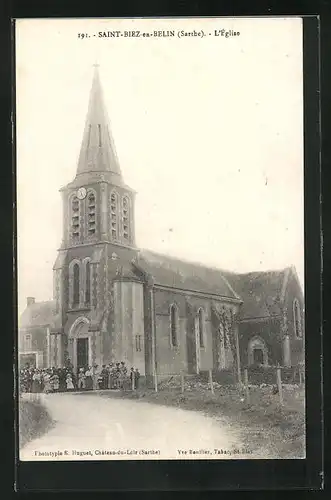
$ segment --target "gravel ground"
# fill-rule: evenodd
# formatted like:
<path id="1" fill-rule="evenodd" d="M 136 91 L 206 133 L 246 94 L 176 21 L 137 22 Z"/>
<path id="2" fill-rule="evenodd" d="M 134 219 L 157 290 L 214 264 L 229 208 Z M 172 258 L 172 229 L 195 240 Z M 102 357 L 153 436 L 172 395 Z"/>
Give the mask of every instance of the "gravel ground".
<path id="1" fill-rule="evenodd" d="M 20 460 L 67 460 L 154 459 L 205 459 L 250 458 L 250 451 L 240 439 L 238 433 L 225 420 L 212 418 L 193 411 L 186 411 L 178 408 L 155 405 L 139 400 L 132 401 L 121 398 L 106 397 L 98 392 L 93 393 L 65 394 L 42 394 L 40 402 L 48 411 L 55 423 L 51 430 L 42 436 L 29 442 L 20 449 Z"/>

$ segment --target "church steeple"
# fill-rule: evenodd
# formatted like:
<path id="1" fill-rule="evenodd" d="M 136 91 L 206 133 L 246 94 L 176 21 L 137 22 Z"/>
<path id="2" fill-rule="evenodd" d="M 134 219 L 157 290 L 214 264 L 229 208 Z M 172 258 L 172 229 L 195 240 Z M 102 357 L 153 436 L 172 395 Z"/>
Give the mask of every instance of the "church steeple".
<path id="1" fill-rule="evenodd" d="M 109 242 L 117 245 L 129 247 L 135 246 L 134 227 L 134 204 L 135 192 L 124 183 L 113 139 L 111 133 L 97 66 L 95 66 L 83 136 L 76 174 L 74 180 L 61 189 L 63 195 L 64 211 L 64 230 L 62 247 Z"/>
<path id="2" fill-rule="evenodd" d="M 76 177 L 78 178 L 84 174 L 106 174 L 107 179 L 117 186 L 123 184 L 119 162 L 113 138 L 112 137 L 106 108 L 104 101 L 98 68 L 96 64 L 94 68 L 94 73 L 85 125 L 78 163 Z"/>

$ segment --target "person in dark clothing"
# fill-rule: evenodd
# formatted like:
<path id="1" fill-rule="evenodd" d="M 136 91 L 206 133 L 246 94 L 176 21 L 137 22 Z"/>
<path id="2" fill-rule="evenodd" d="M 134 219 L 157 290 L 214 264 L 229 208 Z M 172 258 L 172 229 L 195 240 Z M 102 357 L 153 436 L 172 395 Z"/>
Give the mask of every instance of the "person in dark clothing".
<path id="1" fill-rule="evenodd" d="M 137 368 L 134 373 L 135 387 L 135 389 L 138 389 L 139 387 L 140 372 L 139 372 L 138 368 Z"/>
<path id="2" fill-rule="evenodd" d="M 118 362 L 116 363 L 115 372 L 115 388 L 118 389 L 120 388 L 120 376 L 121 372 L 120 367 L 120 363 Z"/>
<path id="3" fill-rule="evenodd" d="M 108 388 L 108 371 L 106 367 L 106 365 L 102 365 L 102 368 L 100 376 L 101 382 L 99 385 L 100 389 L 104 389 L 104 390 Z"/>
<path id="4" fill-rule="evenodd" d="M 30 385 L 31 385 L 29 381 L 29 370 L 25 369 L 20 371 L 20 391 L 23 392 L 30 392 Z"/>
<path id="5" fill-rule="evenodd" d="M 130 388 L 133 389 L 135 388 L 135 372 L 133 366 L 130 371 Z M 134 383 L 134 387 L 133 385 Z"/>
<path id="6" fill-rule="evenodd" d="M 66 379 L 66 373 L 65 369 L 61 368 L 58 369 L 59 383 L 59 391 L 62 392 L 66 391 L 67 390 Z"/>
<path id="7" fill-rule="evenodd" d="M 86 390 L 92 390 L 93 388 L 93 375 L 92 368 L 93 367 L 89 366 L 86 371 L 85 374 L 85 384 Z"/>
<path id="8" fill-rule="evenodd" d="M 26 382 L 27 392 L 32 392 L 32 378 L 33 374 L 31 370 L 32 369 L 28 369 L 26 375 Z"/>
<path id="9" fill-rule="evenodd" d="M 40 393 L 41 391 L 41 380 L 42 376 L 41 371 L 36 369 L 33 374 L 32 379 L 32 392 L 35 393 Z"/>
<path id="10" fill-rule="evenodd" d="M 74 369 L 73 365 L 70 359 L 68 358 L 67 358 L 65 363 L 65 367 L 67 375 L 69 373 L 71 373 L 72 374 Z"/>
<path id="11" fill-rule="evenodd" d="M 109 389 L 114 389 L 115 381 L 115 371 L 114 364 L 111 362 L 109 365 Z"/>

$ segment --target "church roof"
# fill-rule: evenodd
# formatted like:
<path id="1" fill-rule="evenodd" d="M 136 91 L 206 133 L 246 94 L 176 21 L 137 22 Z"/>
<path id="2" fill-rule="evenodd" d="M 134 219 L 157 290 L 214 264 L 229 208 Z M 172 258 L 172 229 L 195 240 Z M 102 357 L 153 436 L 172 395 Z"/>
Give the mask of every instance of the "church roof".
<path id="1" fill-rule="evenodd" d="M 37 302 L 32 304 L 28 305 L 21 315 L 19 322 L 19 328 L 25 328 L 34 327 L 45 325 L 51 325 L 56 317 L 56 312 L 55 308 L 56 304 L 54 300 L 49 301 Z"/>
<path id="2" fill-rule="evenodd" d="M 116 266 L 116 270 L 115 274 L 114 281 L 119 280 L 140 281 L 140 278 L 132 267 L 132 265 L 130 265 L 123 263 L 123 265 L 122 266 L 120 261 L 119 265 Z"/>
<path id="3" fill-rule="evenodd" d="M 95 67 L 84 131 L 78 163 L 76 178 L 72 184 L 83 184 L 91 181 L 92 177 L 95 181 L 102 180 L 107 180 L 113 184 L 122 186 L 123 184 L 119 162 L 113 138 L 111 132 L 100 80 L 98 69 L 96 65 Z"/>
<path id="4" fill-rule="evenodd" d="M 281 307 L 285 281 L 287 280 L 290 268 L 286 268 L 278 271 L 252 272 L 240 274 L 225 272 L 226 277 L 243 301 L 241 308 L 241 319 L 270 317 L 281 314 Z"/>
<path id="5" fill-rule="evenodd" d="M 155 284 L 177 288 L 184 290 L 192 291 L 215 295 L 230 298 L 236 300 L 240 300 L 240 298 L 236 293 L 220 269 L 208 267 L 192 262 L 182 260 L 172 257 L 147 250 L 141 250 L 136 261 L 138 268 L 148 276 L 153 278 Z"/>

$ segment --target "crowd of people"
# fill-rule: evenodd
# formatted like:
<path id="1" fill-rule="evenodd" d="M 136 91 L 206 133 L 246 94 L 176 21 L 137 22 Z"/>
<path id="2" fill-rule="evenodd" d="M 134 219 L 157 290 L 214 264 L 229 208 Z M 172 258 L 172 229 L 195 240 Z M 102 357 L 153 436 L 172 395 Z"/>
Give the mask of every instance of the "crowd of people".
<path id="1" fill-rule="evenodd" d="M 123 361 L 112 363 L 99 367 L 98 365 L 85 367 L 79 367 L 77 374 L 69 361 L 65 368 L 44 368 L 40 369 L 26 365 L 20 372 L 20 388 L 21 392 L 35 393 L 42 392 L 48 393 L 52 392 L 79 391 L 102 389 L 103 390 L 109 389 L 134 390 L 139 388 L 140 371 L 132 367 L 129 371 Z"/>

